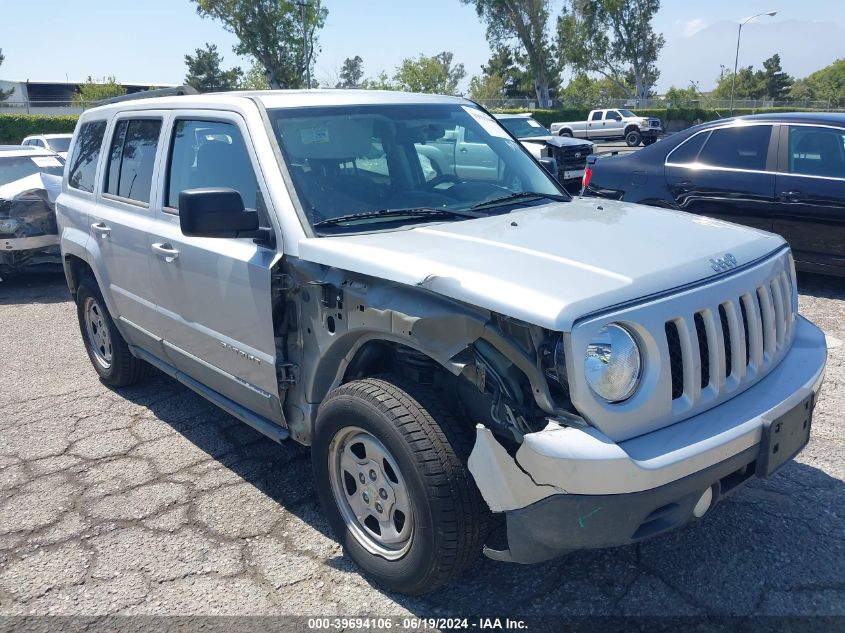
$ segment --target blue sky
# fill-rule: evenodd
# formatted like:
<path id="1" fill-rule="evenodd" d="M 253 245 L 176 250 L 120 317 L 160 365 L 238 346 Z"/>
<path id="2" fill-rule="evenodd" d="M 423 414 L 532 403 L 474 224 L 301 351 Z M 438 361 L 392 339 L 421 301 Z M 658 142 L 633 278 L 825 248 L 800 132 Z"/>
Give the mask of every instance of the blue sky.
<path id="1" fill-rule="evenodd" d="M 126 82 L 181 83 L 184 76 L 183 55 L 208 42 L 217 43 L 228 64 L 246 64 L 230 51 L 235 40 L 217 22 L 197 17 L 194 4 L 187 0 L 0 0 L 0 45 L 7 59 L 0 69 L 1 79 L 26 80 L 81 80 L 90 74 L 99 77 L 112 74 Z M 324 82 L 335 78 L 344 58 L 358 54 L 363 58 L 368 76 L 385 69 L 390 73 L 404 57 L 450 50 L 457 60 L 464 63 L 471 77 L 490 56 L 484 29 L 472 9 L 455 0 L 323 0 L 330 11 L 326 26 L 320 36 L 322 51 L 317 61 L 316 77 Z M 727 21 L 734 22 L 753 13 L 778 9 L 777 17 L 761 19 L 744 42 L 742 62 L 758 64 L 781 45 L 783 29 L 770 28 L 776 23 L 790 23 L 791 32 L 812 42 L 815 19 L 840 30 L 842 37 L 820 49 L 815 59 L 784 59 L 785 70 L 801 75 L 805 68 L 829 64 L 830 50 L 845 39 L 845 3 L 841 0 L 701 0 L 665 0 L 654 25 L 673 46 L 671 59 L 661 60 L 664 77 L 687 81 L 685 70 L 693 58 L 707 57 L 706 70 L 697 71 L 706 76 L 693 77 L 707 87 L 718 72 L 720 63 L 733 62 L 734 33 L 723 24 L 717 50 L 696 50 L 696 34 Z"/>

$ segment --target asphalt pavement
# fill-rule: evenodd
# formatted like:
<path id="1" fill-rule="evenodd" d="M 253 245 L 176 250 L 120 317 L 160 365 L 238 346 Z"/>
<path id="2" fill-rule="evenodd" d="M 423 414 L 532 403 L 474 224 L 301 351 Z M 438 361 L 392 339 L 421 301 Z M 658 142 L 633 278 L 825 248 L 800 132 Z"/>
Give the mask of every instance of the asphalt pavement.
<path id="1" fill-rule="evenodd" d="M 807 275 L 800 278 L 801 310 L 827 332 L 831 349 L 826 380 L 816 411 L 811 442 L 800 456 L 769 480 L 754 481 L 694 525 L 641 544 L 609 550 L 580 552 L 550 563 L 522 567 L 481 559 L 463 579 L 433 594 L 412 599 L 381 590 L 366 580 L 334 541 L 314 495 L 308 450 L 295 444 L 278 446 L 160 373 L 137 388 L 110 390 L 99 383 L 84 351 L 71 302 L 61 276 L 38 274 L 0 284 L 0 614 L 260 614 L 457 616 L 462 615 L 601 615 L 845 614 L 845 427 L 845 281 Z"/>

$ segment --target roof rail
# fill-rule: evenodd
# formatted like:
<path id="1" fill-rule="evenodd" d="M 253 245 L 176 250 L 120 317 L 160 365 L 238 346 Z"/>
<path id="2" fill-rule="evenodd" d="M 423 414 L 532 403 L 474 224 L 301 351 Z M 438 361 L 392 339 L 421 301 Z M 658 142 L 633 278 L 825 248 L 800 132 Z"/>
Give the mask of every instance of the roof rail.
<path id="1" fill-rule="evenodd" d="M 181 86 L 149 90 L 118 96 L 101 100 L 94 103 L 95 106 L 99 106 L 127 101 L 170 96 L 195 95 L 200 93 L 196 89 L 189 85 L 183 85 Z"/>

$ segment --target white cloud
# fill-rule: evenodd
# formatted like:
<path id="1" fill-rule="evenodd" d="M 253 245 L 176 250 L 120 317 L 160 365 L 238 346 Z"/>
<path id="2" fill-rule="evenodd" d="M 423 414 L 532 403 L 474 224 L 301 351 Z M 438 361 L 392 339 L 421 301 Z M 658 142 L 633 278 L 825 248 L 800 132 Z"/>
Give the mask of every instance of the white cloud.
<path id="1" fill-rule="evenodd" d="M 690 37 L 703 29 L 707 26 L 707 22 L 702 18 L 696 18 L 692 20 L 685 23 L 684 28 L 684 37 Z"/>

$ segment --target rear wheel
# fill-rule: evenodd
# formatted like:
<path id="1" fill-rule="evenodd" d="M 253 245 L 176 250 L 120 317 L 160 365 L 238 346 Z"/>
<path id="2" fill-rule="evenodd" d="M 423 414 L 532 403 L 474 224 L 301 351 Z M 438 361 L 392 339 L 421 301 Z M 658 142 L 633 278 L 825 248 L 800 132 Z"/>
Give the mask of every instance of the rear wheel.
<path id="1" fill-rule="evenodd" d="M 473 434 L 459 427 L 431 390 L 417 386 L 401 386 L 380 378 L 349 382 L 333 391 L 322 404 L 313 436 L 312 457 L 316 488 L 333 529 L 347 553 L 365 571 L 386 587 L 409 595 L 429 592 L 461 574 L 478 557 L 486 533 L 487 509 L 465 465 Z"/>
<path id="2" fill-rule="evenodd" d="M 642 134 L 637 130 L 633 129 L 626 132 L 625 137 L 625 141 L 628 147 L 635 147 L 639 145 L 642 139 Z"/>
<path id="3" fill-rule="evenodd" d="M 562 130 L 559 132 L 559 136 L 564 137 L 570 137 L 570 139 L 573 135 L 571 131 L 567 130 Z"/>
<path id="4" fill-rule="evenodd" d="M 145 376 L 146 364 L 141 360 L 133 356 L 121 334 L 117 329 L 106 307 L 103 298 L 95 281 L 86 277 L 80 282 L 76 292 L 77 315 L 82 336 L 90 361 L 104 384 L 114 387 L 124 387 L 137 383 Z"/>

